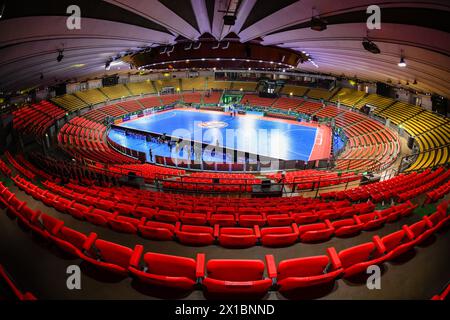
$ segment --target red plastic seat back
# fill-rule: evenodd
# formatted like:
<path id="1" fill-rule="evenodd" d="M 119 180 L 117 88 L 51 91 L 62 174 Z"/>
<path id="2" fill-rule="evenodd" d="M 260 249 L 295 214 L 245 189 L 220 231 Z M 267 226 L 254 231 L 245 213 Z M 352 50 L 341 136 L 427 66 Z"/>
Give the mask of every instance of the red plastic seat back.
<path id="1" fill-rule="evenodd" d="M 270 228 L 265 228 L 261 229 L 261 234 L 262 236 L 272 234 L 278 234 L 282 235 L 285 234 L 289 234 L 293 232 L 293 231 L 291 227 L 268 227 Z"/>
<path id="2" fill-rule="evenodd" d="M 133 253 L 133 250 L 127 247 L 123 246 L 110 242 L 99 239 L 94 242 L 96 247 L 100 252 L 101 256 L 104 261 L 111 263 L 127 268 L 129 265 L 130 260 Z"/>
<path id="3" fill-rule="evenodd" d="M 86 242 L 87 238 L 84 234 L 74 230 L 67 227 L 62 227 L 56 236 L 61 239 L 66 241 L 70 243 L 79 249 L 83 249 L 83 244 Z"/>
<path id="4" fill-rule="evenodd" d="M 151 274 L 163 275 L 167 276 L 176 277 L 185 277 L 191 279 L 195 281 L 196 277 L 195 270 L 196 272 L 196 264 L 195 260 L 191 258 L 181 257 L 163 254 L 147 252 L 144 256 L 144 260 L 148 268 L 147 272 Z"/>
<path id="5" fill-rule="evenodd" d="M 259 260 L 240 260 L 218 259 L 208 260 L 207 267 L 207 276 L 214 279 L 228 281 L 253 281 L 262 279 L 265 267 L 263 261 Z"/>
<path id="6" fill-rule="evenodd" d="M 196 233 L 206 233 L 213 234 L 213 229 L 212 227 L 204 226 L 196 226 L 188 225 L 184 225 L 181 227 L 181 231 L 183 232 Z"/>
<path id="7" fill-rule="evenodd" d="M 280 280 L 290 277 L 305 277 L 321 275 L 329 262 L 329 258 L 326 256 L 316 256 L 312 257 L 309 257 L 284 260 L 279 263 L 278 270 L 278 274 L 277 279 Z"/>
<path id="8" fill-rule="evenodd" d="M 220 230 L 220 234 L 223 235 L 253 235 L 254 233 L 253 229 L 247 228 L 240 228 L 226 227 L 221 229 Z"/>
<path id="9" fill-rule="evenodd" d="M 349 248 L 344 250 L 339 253 L 339 257 L 341 261 L 344 268 L 349 267 L 355 264 L 362 262 L 368 261 L 371 254 L 375 249 L 375 245 L 372 243 L 365 243 L 360 245 Z"/>

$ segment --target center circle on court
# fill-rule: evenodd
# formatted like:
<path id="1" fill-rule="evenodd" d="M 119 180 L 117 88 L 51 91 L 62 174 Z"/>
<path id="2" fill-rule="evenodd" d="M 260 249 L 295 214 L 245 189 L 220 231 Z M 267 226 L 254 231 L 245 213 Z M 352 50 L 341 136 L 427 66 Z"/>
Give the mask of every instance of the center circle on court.
<path id="1" fill-rule="evenodd" d="M 201 128 L 210 129 L 218 129 L 223 128 L 228 126 L 228 123 L 221 121 L 208 121 L 204 122 L 201 122 L 197 125 Z"/>

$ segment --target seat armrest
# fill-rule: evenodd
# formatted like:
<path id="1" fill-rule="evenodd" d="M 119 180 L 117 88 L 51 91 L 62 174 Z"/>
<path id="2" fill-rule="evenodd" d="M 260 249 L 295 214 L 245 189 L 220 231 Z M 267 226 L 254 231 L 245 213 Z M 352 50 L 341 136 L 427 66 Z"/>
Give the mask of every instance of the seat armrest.
<path id="1" fill-rule="evenodd" d="M 139 264 L 142 256 L 144 247 L 141 245 L 136 245 L 134 249 L 133 253 L 130 259 L 130 266 L 138 269 L 139 268 Z"/>
<path id="2" fill-rule="evenodd" d="M 357 225 L 361 225 L 362 223 L 360 219 L 357 215 L 354 215 L 353 217 L 355 222 L 356 222 Z"/>
<path id="3" fill-rule="evenodd" d="M 52 229 L 53 230 L 49 230 L 52 235 L 56 235 L 64 225 L 64 221 L 60 220 L 59 220 Z"/>
<path id="4" fill-rule="evenodd" d="M 337 252 L 335 248 L 333 247 L 328 247 L 327 250 L 328 255 L 332 264 L 335 269 L 339 269 L 342 268 L 342 264 L 340 260 Z"/>
<path id="5" fill-rule="evenodd" d="M 298 227 L 296 223 L 292 223 L 292 227 L 294 231 L 295 234 L 299 235 L 299 231 Z"/>
<path id="6" fill-rule="evenodd" d="M 181 222 L 177 221 L 175 225 L 175 228 L 176 232 L 180 232 L 181 230 Z"/>
<path id="7" fill-rule="evenodd" d="M 408 225 L 403 225 L 402 228 L 409 239 L 409 240 L 413 240 L 415 237 L 414 233 L 413 232 L 409 227 Z"/>
<path id="8" fill-rule="evenodd" d="M 254 230 L 256 238 L 259 239 L 261 238 L 261 234 L 260 229 L 258 225 L 254 225 Z"/>
<path id="9" fill-rule="evenodd" d="M 325 219 L 325 221 L 324 221 L 327 227 L 334 230 L 335 229 L 329 219 Z"/>
<path id="10" fill-rule="evenodd" d="M 197 254 L 196 263 L 196 277 L 199 278 L 203 278 L 205 275 L 205 254 L 203 253 L 199 253 Z"/>
<path id="11" fill-rule="evenodd" d="M 380 238 L 378 235 L 375 235 L 373 238 L 373 242 L 376 248 L 379 253 L 385 254 L 387 251 L 386 247 L 385 247 Z"/>
<path id="12" fill-rule="evenodd" d="M 267 270 L 269 278 L 273 279 L 277 277 L 277 269 L 274 257 L 273 255 L 266 255 L 265 257 L 267 268 Z"/>
<path id="13" fill-rule="evenodd" d="M 217 224 L 214 225 L 214 230 L 213 235 L 216 240 L 219 236 L 220 230 L 220 226 Z"/>
<path id="14" fill-rule="evenodd" d="M 88 237 L 82 247 L 84 249 L 82 250 L 88 251 L 92 246 L 96 240 L 97 238 L 97 234 L 93 232 L 88 236 Z"/>
<path id="15" fill-rule="evenodd" d="M 424 216 L 423 219 L 426 223 L 428 228 L 431 229 L 433 227 L 433 223 L 429 218 L 428 216 Z"/>

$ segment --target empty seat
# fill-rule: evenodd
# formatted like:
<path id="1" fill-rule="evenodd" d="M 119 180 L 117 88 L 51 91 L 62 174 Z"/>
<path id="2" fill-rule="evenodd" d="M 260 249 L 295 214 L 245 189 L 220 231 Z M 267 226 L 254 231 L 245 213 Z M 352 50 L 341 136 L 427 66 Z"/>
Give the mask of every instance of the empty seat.
<path id="1" fill-rule="evenodd" d="M 207 214 L 205 213 L 199 213 L 183 212 L 180 216 L 180 221 L 184 223 L 184 224 L 195 225 L 206 225 L 207 221 Z"/>
<path id="2" fill-rule="evenodd" d="M 296 212 L 292 213 L 292 216 L 295 222 L 296 223 L 301 225 L 302 224 L 307 224 L 315 222 L 319 219 L 319 215 L 316 213 L 312 211 L 308 211 L 304 212 Z"/>
<path id="3" fill-rule="evenodd" d="M 238 219 L 239 225 L 243 227 L 252 227 L 256 225 L 259 226 L 263 226 L 267 223 L 266 217 L 264 213 L 258 213 L 250 214 L 247 213 L 243 214 L 239 214 Z"/>
<path id="4" fill-rule="evenodd" d="M 260 298 L 266 294 L 272 285 L 272 279 L 264 277 L 265 266 L 263 261 L 259 260 L 245 260 L 223 259 L 212 259 L 207 262 L 205 275 L 202 283 L 207 293 L 219 297 L 231 297 Z M 270 258 L 266 255 L 266 261 Z"/>
<path id="5" fill-rule="evenodd" d="M 277 268 L 277 283 L 279 286 L 279 291 L 282 293 L 288 292 L 296 289 L 318 285 L 323 285 L 334 281 L 342 272 L 342 266 L 336 251 L 334 248 L 327 248 L 327 255 L 290 259 L 281 261 Z"/>
<path id="6" fill-rule="evenodd" d="M 268 226 L 286 226 L 290 225 L 295 221 L 289 213 L 275 213 L 265 212 Z"/>
<path id="7" fill-rule="evenodd" d="M 256 244 L 260 237 L 260 231 L 258 225 L 251 228 L 223 227 L 219 228 L 216 224 L 215 234 L 218 238 L 220 245 L 225 247 L 240 248 L 250 247 Z"/>
<path id="8" fill-rule="evenodd" d="M 350 278 L 360 274 L 366 271 L 368 266 L 373 265 L 378 265 L 382 263 L 389 257 L 383 253 L 386 251 L 383 244 L 378 236 L 373 236 L 373 242 L 365 243 L 340 251 L 338 255 L 343 267 L 344 271 L 343 278 Z"/>
<path id="9" fill-rule="evenodd" d="M 378 228 L 384 225 L 387 219 L 387 217 L 381 217 L 377 212 L 373 212 L 371 213 L 363 214 L 358 216 L 360 220 L 363 224 L 363 230 L 373 230 Z"/>
<path id="10" fill-rule="evenodd" d="M 84 260 L 89 263 L 99 268 L 113 273 L 118 275 L 125 276 L 128 274 L 128 269 L 130 265 L 130 260 L 133 255 L 133 250 L 127 247 L 123 246 L 107 241 L 99 239 L 90 238 L 84 245 L 85 252 Z"/>
<path id="11" fill-rule="evenodd" d="M 303 225 L 298 227 L 299 237 L 302 242 L 315 242 L 326 241 L 330 239 L 334 232 L 334 228 L 329 220 L 324 220 L 326 221 L 322 223 L 318 223 Z"/>
<path id="12" fill-rule="evenodd" d="M 54 244 L 58 246 L 62 250 L 74 256 L 83 257 L 84 244 L 87 242 L 88 238 L 86 235 L 70 228 L 61 225 L 60 229 L 54 229 L 52 235 L 51 233 L 51 238 Z M 96 233 L 92 233 L 88 236 L 91 238 L 96 238 Z"/>
<path id="13" fill-rule="evenodd" d="M 396 258 L 402 254 L 408 251 L 414 247 L 414 234 L 408 226 L 404 225 L 401 230 L 394 232 L 383 237 L 381 240 L 386 250 L 387 256 L 388 254 L 387 260 L 391 260 Z"/>
<path id="14" fill-rule="evenodd" d="M 85 212 L 83 215 L 86 220 L 93 224 L 101 226 L 105 226 L 108 224 L 108 220 L 114 216 L 110 213 L 106 211 L 99 209 L 93 209 L 89 212 Z"/>
<path id="15" fill-rule="evenodd" d="M 178 222 L 176 225 L 176 229 L 175 233 L 180 242 L 184 244 L 196 246 L 210 245 L 214 243 L 215 238 L 214 234 L 214 230 L 212 227 L 206 226 L 186 225 L 182 225 Z"/>
<path id="16" fill-rule="evenodd" d="M 155 220 L 163 222 L 175 222 L 179 221 L 178 212 L 166 210 L 159 210 L 153 215 Z"/>
<path id="17" fill-rule="evenodd" d="M 211 225 L 215 225 L 217 224 L 221 226 L 235 226 L 236 224 L 236 222 L 234 214 L 208 214 L 208 220 L 210 224 Z"/>
<path id="18" fill-rule="evenodd" d="M 141 235 L 146 238 L 157 240 L 172 240 L 174 236 L 175 232 L 175 226 L 171 224 L 167 223 L 150 221 L 146 221 L 145 225 L 139 225 L 138 228 Z"/>
<path id="19" fill-rule="evenodd" d="M 339 237 L 343 237 L 356 235 L 362 231 L 364 225 L 356 215 L 351 219 L 345 219 L 334 221 L 332 224 L 333 228 L 335 229 L 334 234 Z"/>
<path id="20" fill-rule="evenodd" d="M 118 231 L 119 232 L 136 234 L 138 230 L 139 225 L 141 225 L 145 223 L 145 218 L 141 218 L 140 220 L 135 218 L 123 216 L 115 216 L 117 217 L 110 218 L 108 221 L 109 226 L 114 230 Z"/>
<path id="21" fill-rule="evenodd" d="M 199 278 L 203 276 L 204 272 L 204 268 L 205 258 L 204 254 L 198 254 L 196 260 L 189 258 L 149 252 L 143 255 L 144 266 L 140 266 L 140 262 L 143 251 L 142 245 L 137 245 L 130 263 L 129 272 L 140 281 L 151 286 L 182 290 L 183 291 L 192 290 L 195 286 Z"/>
<path id="22" fill-rule="evenodd" d="M 291 245 L 297 241 L 299 232 L 297 225 L 293 223 L 290 227 L 269 227 L 261 229 L 261 241 L 264 246 L 276 247 L 279 246 L 287 246 Z"/>

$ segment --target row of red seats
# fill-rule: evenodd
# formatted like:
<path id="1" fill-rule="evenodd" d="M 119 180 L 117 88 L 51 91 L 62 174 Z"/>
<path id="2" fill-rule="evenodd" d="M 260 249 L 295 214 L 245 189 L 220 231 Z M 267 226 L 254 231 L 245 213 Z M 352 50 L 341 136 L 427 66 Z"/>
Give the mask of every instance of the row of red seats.
<path id="1" fill-rule="evenodd" d="M 118 173 L 125 174 L 131 171 L 139 172 L 139 175 L 142 176 L 147 183 L 153 183 L 156 178 L 163 179 L 168 177 L 179 176 L 186 174 L 186 171 L 181 169 L 169 168 L 150 164 L 146 163 L 144 164 L 117 164 L 108 166 L 108 170 L 113 173 L 117 172 Z M 96 166 L 100 168 L 100 165 Z"/>
<path id="2" fill-rule="evenodd" d="M 361 179 L 360 175 L 356 173 L 341 173 L 329 171 L 309 170 L 302 170 L 298 171 L 287 172 L 284 174 L 285 178 L 285 182 L 291 187 L 295 185 L 296 189 L 302 190 L 323 187 L 347 183 L 353 181 L 357 181 Z M 282 173 L 268 174 L 267 177 L 276 181 L 280 180 L 282 176 Z"/>
<path id="3" fill-rule="evenodd" d="M 435 175 L 432 180 L 431 178 L 428 183 L 425 183 L 413 189 L 410 189 L 406 191 L 402 192 L 400 192 L 396 194 L 398 203 L 399 202 L 403 202 L 418 196 L 446 181 L 450 176 L 450 170 L 438 175 Z"/>
<path id="4" fill-rule="evenodd" d="M 57 121 L 55 120 L 61 119 L 65 114 L 64 110 L 51 103 L 44 100 L 38 103 L 26 106 L 17 110 L 13 112 L 13 128 L 29 134 L 33 134 L 39 136 L 43 136 L 46 131 Z"/>
<path id="5" fill-rule="evenodd" d="M 9 175 L 10 177 L 12 172 L 11 170 L 7 164 L 0 159 L 0 170 L 4 175 L 9 177 Z"/>
<path id="6" fill-rule="evenodd" d="M 35 296 L 31 293 L 29 292 L 25 292 L 25 293 L 20 290 L 16 284 L 13 279 L 2 265 L 0 263 L 0 283 L 4 284 L 4 286 L 1 286 L 0 291 L 0 300 L 6 300 L 12 297 L 20 301 L 32 301 L 37 300 Z M 11 292 L 10 296 L 5 296 L 3 290 L 7 290 Z"/>
<path id="7" fill-rule="evenodd" d="M 450 180 L 446 182 L 446 183 L 439 187 L 433 190 L 426 193 L 426 198 L 425 203 L 432 203 L 437 201 L 442 198 L 447 194 L 450 192 Z"/>
<path id="8" fill-rule="evenodd" d="M 311 115 L 315 113 L 321 109 L 324 105 L 321 103 L 309 101 L 305 101 L 305 102 L 300 105 L 301 106 L 296 107 L 295 111 L 306 114 Z"/>
<path id="9" fill-rule="evenodd" d="M 213 190 L 215 191 L 230 192 L 251 191 L 253 185 L 258 185 L 261 183 L 261 179 L 256 179 L 254 175 L 242 173 L 231 173 L 227 174 L 221 173 L 194 172 L 187 176 L 187 175 L 178 177 L 172 181 L 163 181 L 163 188 L 174 189 L 209 191 Z M 214 183 L 214 179 L 218 179 L 218 181 Z"/>
<path id="10" fill-rule="evenodd" d="M 362 231 L 381 227 L 384 223 L 394 221 L 403 216 L 410 215 L 416 206 L 409 203 L 391 207 L 382 211 L 372 212 L 374 207 L 367 203 L 358 204 L 353 207 L 319 212 L 312 212 L 280 214 L 274 214 L 266 217 L 265 213 L 259 213 L 249 214 L 243 211 L 239 215 L 227 213 L 187 213 L 156 209 L 106 200 L 100 200 L 93 204 L 86 196 L 80 199 L 65 198 L 41 189 L 19 177 L 14 177 L 14 181 L 21 189 L 46 205 L 54 207 L 61 212 L 65 212 L 77 218 L 86 220 L 96 225 L 108 227 L 120 232 L 126 233 L 139 234 L 144 237 L 157 240 L 179 240 L 182 244 L 195 245 L 210 245 L 216 243 L 229 247 L 247 247 L 261 243 L 266 246 L 288 246 L 298 241 L 307 242 L 327 241 L 331 236 L 346 237 L 358 234 Z M 258 228 L 267 224 L 268 228 Z M 329 219 L 341 219 L 333 222 Z M 237 222 L 241 226 L 236 228 Z"/>
<path id="11" fill-rule="evenodd" d="M 25 168 L 17 162 L 9 152 L 10 151 L 6 151 L 5 154 L 6 157 L 9 163 L 11 163 L 16 170 L 26 177 L 31 180 L 33 180 L 36 176 L 33 172 Z"/>
<path id="12" fill-rule="evenodd" d="M 74 181 L 64 186 L 76 192 L 104 199 L 109 198 L 122 202 L 132 204 L 143 204 L 161 209 L 173 210 L 175 208 L 189 212 L 208 212 L 215 213 L 218 207 L 234 207 L 236 212 L 241 208 L 246 211 L 246 208 L 264 211 L 276 208 L 280 211 L 286 212 L 290 210 L 308 210 L 313 209 L 320 210 L 339 207 L 351 203 L 347 200 L 343 201 L 325 203 L 323 200 L 299 196 L 287 197 L 265 198 L 230 198 L 199 196 L 171 193 L 165 193 L 139 189 L 128 187 L 115 187 L 105 188 L 93 185 L 85 186 L 81 185 Z"/>
<path id="13" fill-rule="evenodd" d="M 182 94 L 184 103 L 195 103 L 200 104 L 201 102 L 201 94 L 200 92 L 196 92 L 188 93 L 186 92 Z"/>
<path id="14" fill-rule="evenodd" d="M 270 107 L 276 100 L 277 99 L 260 97 L 258 95 L 252 94 L 245 94 L 241 100 L 241 104 L 245 104 L 244 105 L 248 104 L 253 106 L 262 107 Z"/>
<path id="15" fill-rule="evenodd" d="M 137 163 L 138 161 L 121 154 L 110 147 L 105 140 L 106 128 L 104 125 L 90 121 L 82 121 L 79 117 L 75 117 L 69 122 L 65 124 L 58 134 L 58 143 L 67 151 L 77 157 L 85 158 L 104 163 Z"/>
<path id="16" fill-rule="evenodd" d="M 280 97 L 273 103 L 271 107 L 277 109 L 289 110 L 290 108 L 293 112 L 304 100 L 302 99 L 297 99 L 282 97 Z"/>
<path id="17" fill-rule="evenodd" d="M 137 101 L 139 100 L 131 100 L 127 101 L 119 102 L 116 104 L 119 105 L 119 106 L 127 111 L 127 113 L 134 113 L 145 109 L 146 108 Z"/>
<path id="18" fill-rule="evenodd" d="M 206 104 L 217 104 L 221 101 L 220 100 L 222 93 L 220 92 L 214 92 L 214 91 L 210 93 L 205 93 L 202 95 L 203 101 Z"/>
<path id="19" fill-rule="evenodd" d="M 21 154 L 16 154 L 16 158 L 19 163 L 28 170 L 33 173 L 38 177 L 45 180 L 54 181 L 59 182 L 60 180 L 61 179 L 55 178 L 51 175 L 38 168 L 31 163 Z"/>
<path id="20" fill-rule="evenodd" d="M 260 260 L 212 259 L 207 261 L 205 255 L 201 253 L 194 259 L 150 252 L 144 253 L 144 248 L 138 244 L 134 249 L 101 239 L 94 233 L 86 235 L 64 226 L 64 222 L 41 212 L 31 210 L 12 193 L 0 183 L 0 200 L 20 222 L 34 233 L 46 239 L 66 252 L 82 259 L 92 266 L 119 276 L 125 277 L 130 275 L 150 286 L 156 288 L 188 292 L 198 287 L 203 288 L 209 297 L 244 297 L 248 299 L 262 298 L 270 289 L 279 290 L 283 295 L 298 289 L 333 283 L 338 277 L 349 278 L 360 275 L 371 265 L 380 265 L 385 262 L 394 259 L 418 245 L 450 221 L 450 216 L 447 215 L 448 202 L 443 202 L 435 213 L 409 226 L 405 225 L 399 230 L 382 238 L 374 236 L 372 241 L 342 250 L 338 252 L 333 248 L 327 249 L 327 255 L 291 259 L 282 261 L 277 265 L 273 255 L 266 255 L 266 264 Z"/>
<path id="21" fill-rule="evenodd" d="M 401 174 L 390 179 L 374 183 L 369 184 L 348 190 L 323 193 L 320 195 L 322 199 L 333 199 L 337 200 L 348 199 L 351 201 L 360 201 L 370 199 L 374 202 L 377 203 L 391 199 L 392 197 L 396 197 L 398 194 L 420 186 L 430 181 L 444 173 L 446 171 L 442 166 L 435 171 L 433 171 L 429 168 L 420 173 L 414 172 L 407 174 Z"/>

